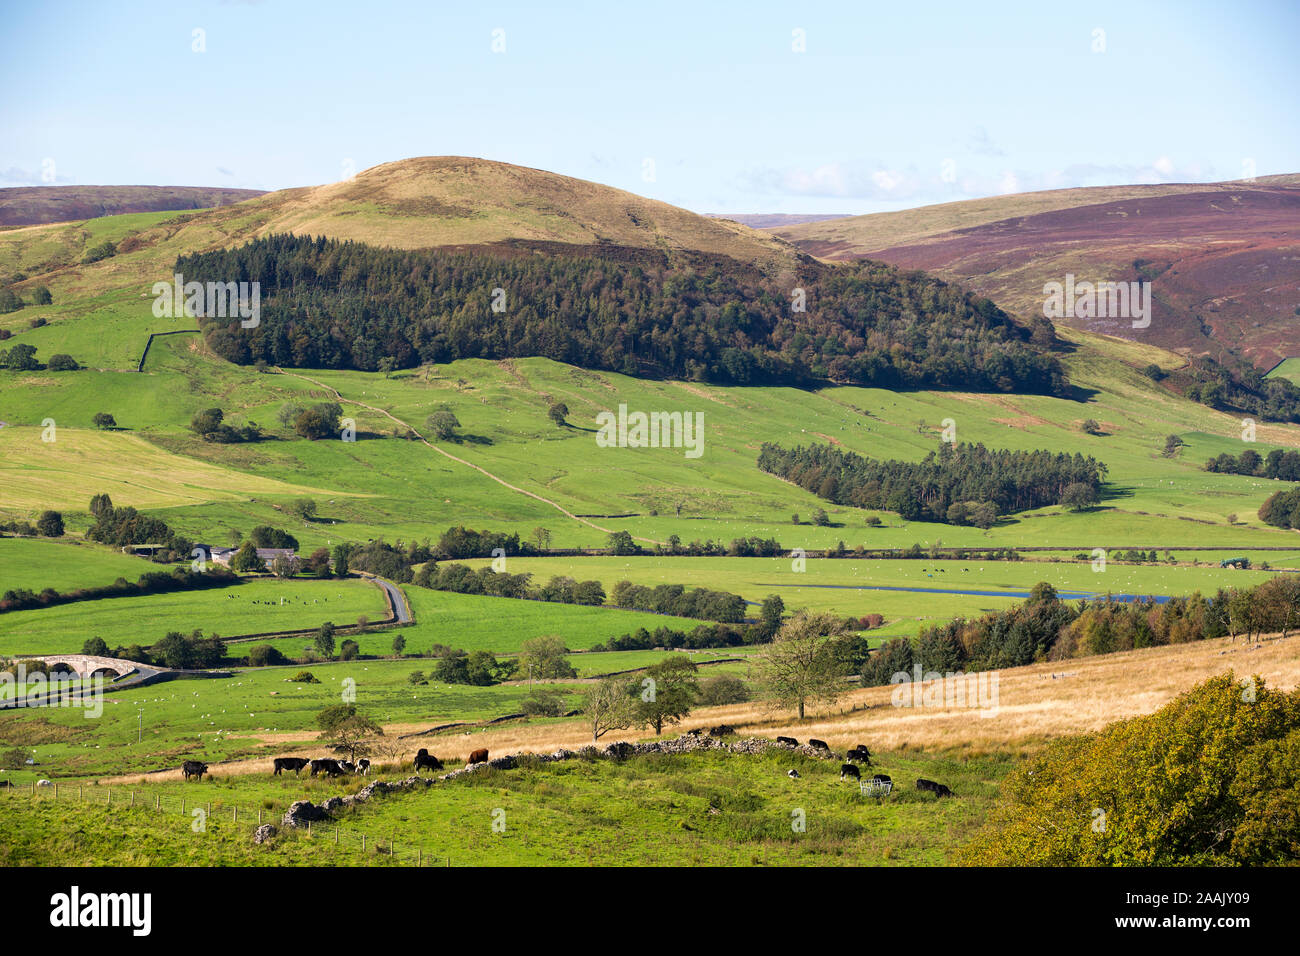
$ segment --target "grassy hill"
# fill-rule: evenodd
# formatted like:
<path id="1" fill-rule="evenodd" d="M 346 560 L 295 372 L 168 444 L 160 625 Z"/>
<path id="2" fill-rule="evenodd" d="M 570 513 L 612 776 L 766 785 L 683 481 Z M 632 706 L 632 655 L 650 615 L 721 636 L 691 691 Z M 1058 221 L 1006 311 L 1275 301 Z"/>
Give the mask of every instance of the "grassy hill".
<path id="1" fill-rule="evenodd" d="M 1063 281 L 1067 272 L 1094 281 L 1153 280 L 1154 309 L 1150 328 L 1135 331 L 1125 319 L 1065 319 L 1068 324 L 1173 348 L 1216 352 L 1223 344 L 1240 349 L 1264 369 L 1300 349 L 1294 314 L 1300 243 L 1300 191 L 1293 176 L 1245 182 L 1085 188 L 1010 195 L 778 228 L 773 231 L 813 255 L 838 259 L 872 258 L 909 268 L 923 269 L 969 285 L 1022 316 L 1041 314 L 1044 282 Z"/>
<path id="2" fill-rule="evenodd" d="M 52 186 L 48 187 L 20 187 L 0 189 L 0 227 L 24 226 L 58 222 L 70 222 L 124 214 L 201 209 L 237 203 L 263 194 L 263 190 L 212 187 L 127 186 Z"/>

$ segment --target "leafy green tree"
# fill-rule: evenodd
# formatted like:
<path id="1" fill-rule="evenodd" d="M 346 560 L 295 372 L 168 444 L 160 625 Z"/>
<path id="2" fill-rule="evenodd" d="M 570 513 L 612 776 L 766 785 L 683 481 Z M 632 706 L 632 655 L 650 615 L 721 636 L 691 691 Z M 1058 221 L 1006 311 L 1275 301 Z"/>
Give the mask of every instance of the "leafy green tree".
<path id="1" fill-rule="evenodd" d="M 191 429 L 200 436 L 205 437 L 216 433 L 223 423 L 224 413 L 222 409 L 214 407 L 196 413 L 191 420 Z"/>
<path id="2" fill-rule="evenodd" d="M 771 644 L 755 657 L 755 674 L 764 696 L 777 706 L 796 710 L 800 719 L 805 718 L 808 703 L 833 703 L 846 689 L 844 680 L 848 673 L 840 656 L 837 639 L 848 632 L 844 621 L 829 614 L 814 614 L 803 611 L 786 621 Z"/>
<path id="3" fill-rule="evenodd" d="M 971 523 L 983 530 L 988 530 L 996 524 L 998 519 L 998 509 L 992 502 L 984 502 L 977 505 L 971 515 Z"/>
<path id="4" fill-rule="evenodd" d="M 293 513 L 305 521 L 309 521 L 316 516 L 318 506 L 314 499 L 308 498 L 297 498 L 290 506 Z"/>
<path id="5" fill-rule="evenodd" d="M 636 705 L 636 719 L 642 725 L 654 728 L 656 735 L 660 735 L 665 724 L 675 723 L 687 716 L 699 698 L 698 669 L 695 663 L 683 655 L 672 655 L 643 670 Z"/>
<path id="6" fill-rule="evenodd" d="M 1152 714 L 1114 723 L 1097 733 L 1055 741 L 1009 774 L 987 825 L 960 854 L 964 863 L 986 866 L 1255 866 L 1293 863 L 1300 840 L 1300 693 L 1272 691 L 1258 676 L 1243 681 L 1230 672 L 1201 683 Z"/>
<path id="7" fill-rule="evenodd" d="M 561 402 L 550 405 L 548 412 L 548 417 L 559 427 L 565 427 L 567 424 L 567 418 L 569 414 L 569 410 L 566 404 Z"/>
<path id="8" fill-rule="evenodd" d="M 295 432 L 301 436 L 312 441 L 341 436 L 341 424 L 342 408 L 336 403 L 321 403 L 300 412 L 294 422 Z"/>
<path id="9" fill-rule="evenodd" d="M 332 622 L 325 622 L 320 627 L 315 638 L 315 647 L 321 655 L 328 658 L 332 656 L 335 648 L 335 628 Z"/>
<path id="10" fill-rule="evenodd" d="M 350 572 L 349 560 L 350 558 L 350 548 L 346 545 L 340 545 L 334 546 L 333 555 L 333 562 L 334 576 L 337 578 L 343 578 L 348 576 Z"/>
<path id="11" fill-rule="evenodd" d="M 607 677 L 588 689 L 583 710 L 592 730 L 592 744 L 597 743 L 600 737 L 612 730 L 626 729 L 636 723 L 638 714 L 636 693 L 639 688 L 637 683 L 626 678 Z"/>
<path id="12" fill-rule="evenodd" d="M 769 594 L 762 602 L 760 608 L 760 619 L 765 633 L 769 637 L 777 633 L 784 619 L 785 605 L 783 599 L 777 594 Z"/>
<path id="13" fill-rule="evenodd" d="M 92 420 L 93 425 L 100 430 L 116 428 L 117 426 L 114 416 L 108 413 L 101 412 L 96 414 Z"/>
<path id="14" fill-rule="evenodd" d="M 432 431 L 436 439 L 442 441 L 452 440 L 456 435 L 456 429 L 460 427 L 460 423 L 454 413 L 449 409 L 444 408 L 434 412 L 426 420 L 426 424 Z"/>
<path id="15" fill-rule="evenodd" d="M 110 656 L 110 650 L 106 642 L 101 638 L 96 636 L 88 639 L 84 642 L 81 654 L 102 657 Z"/>
<path id="16" fill-rule="evenodd" d="M 406 646 L 406 639 L 402 634 L 398 633 L 394 637 L 392 644 L 393 655 L 400 658 L 403 654 Z"/>
<path id="17" fill-rule="evenodd" d="M 554 635 L 542 635 L 523 641 L 518 656 L 520 673 L 536 679 L 569 679 L 577 677 L 577 673 L 565 656 L 568 652 L 561 637 Z"/>
<path id="18" fill-rule="evenodd" d="M 1061 496 L 1061 503 L 1065 508 L 1076 512 L 1085 510 L 1097 504 L 1099 497 L 1097 491 L 1093 486 L 1083 483 L 1073 483 L 1065 488 Z"/>
<path id="19" fill-rule="evenodd" d="M 288 662 L 286 656 L 270 644 L 259 644 L 250 649 L 248 655 L 249 666 L 255 667 L 272 666 Z"/>
<path id="20" fill-rule="evenodd" d="M 639 554 L 641 549 L 636 544 L 630 533 L 626 531 L 617 531 L 609 534 L 609 547 L 612 554 L 622 556 Z"/>
<path id="21" fill-rule="evenodd" d="M 52 510 L 45 510 L 39 516 L 36 523 L 37 530 L 42 537 L 62 537 L 65 531 L 63 518 L 60 512 Z"/>
<path id="22" fill-rule="evenodd" d="M 244 541 L 240 546 L 235 554 L 231 557 L 230 566 L 232 570 L 243 573 L 252 572 L 266 571 L 266 565 L 262 558 L 258 555 L 255 547 L 251 541 Z"/>
<path id="23" fill-rule="evenodd" d="M 47 364 L 48 371 L 75 371 L 80 370 L 81 366 L 72 356 L 64 353 L 58 353 L 51 356 Z"/>
<path id="24" fill-rule="evenodd" d="M 379 724 L 350 704 L 338 704 L 324 709 L 317 714 L 316 723 L 320 730 L 320 739 L 334 747 L 346 751 L 350 762 L 373 751 L 373 738 L 383 736 L 383 729 Z"/>
<path id="25" fill-rule="evenodd" d="M 722 674 L 703 680 L 700 684 L 700 702 L 707 706 L 718 706 L 746 702 L 751 699 L 751 693 L 745 682 L 738 675 Z"/>

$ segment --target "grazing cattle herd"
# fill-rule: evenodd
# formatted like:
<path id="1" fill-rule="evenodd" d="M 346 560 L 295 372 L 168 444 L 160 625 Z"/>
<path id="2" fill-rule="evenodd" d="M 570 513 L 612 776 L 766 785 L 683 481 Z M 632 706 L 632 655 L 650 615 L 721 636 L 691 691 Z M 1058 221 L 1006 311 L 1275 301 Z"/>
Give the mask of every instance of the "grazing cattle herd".
<path id="1" fill-rule="evenodd" d="M 321 774 L 331 778 L 348 774 L 368 775 L 372 762 L 364 756 L 355 762 L 333 758 L 276 757 L 273 761 L 273 775 L 281 775 L 284 770 L 293 771 L 296 777 L 304 768 L 310 768 L 311 778 Z M 858 781 L 864 792 L 873 795 L 887 794 L 893 789 L 892 777 L 878 773 L 864 782 L 857 763 L 871 767 L 871 753 L 865 744 L 858 744 L 847 751 L 840 770 L 840 780 L 849 779 Z M 444 769 L 443 762 L 422 747 L 414 757 L 413 765 L 416 773 L 422 770 L 439 771 Z M 919 777 L 915 784 L 916 790 L 932 793 L 939 798 L 955 796 L 947 785 Z M 200 782 L 209 767 L 199 761 L 186 760 L 181 768 L 186 782 L 192 777 Z M 610 745 L 609 754 L 621 760 L 630 757 L 635 751 L 630 743 L 622 742 Z M 483 763 L 489 760 L 489 750 L 480 747 L 469 754 L 467 766 Z M 730 725 L 719 725 L 708 730 L 709 737 L 719 737 L 736 733 Z M 809 738 L 808 745 L 816 750 L 833 753 L 825 741 Z M 799 746 L 798 739 L 777 735 L 776 743 L 794 748 Z M 792 768 L 786 774 L 792 781 L 801 779 L 800 772 Z M 686 736 L 700 737 L 702 731 L 695 729 L 684 732 Z"/>

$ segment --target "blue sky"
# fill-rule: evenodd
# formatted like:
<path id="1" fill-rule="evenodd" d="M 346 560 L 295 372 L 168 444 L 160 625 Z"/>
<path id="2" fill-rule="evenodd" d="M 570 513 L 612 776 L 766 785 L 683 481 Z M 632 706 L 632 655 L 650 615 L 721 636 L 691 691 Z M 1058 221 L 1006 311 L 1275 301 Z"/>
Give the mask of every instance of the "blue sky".
<path id="1" fill-rule="evenodd" d="M 899 3 L 864 0 L 847 3 L 631 3 L 295 2 L 51 2 L 0 8 L 6 50 L 0 65 L 0 186 L 54 183 L 224 185 L 271 189 L 328 182 L 381 162 L 421 155 L 477 155 L 589 179 L 706 212 L 870 212 L 1007 192 L 1078 185 L 1215 180 L 1300 171 L 1300 2 Z"/>

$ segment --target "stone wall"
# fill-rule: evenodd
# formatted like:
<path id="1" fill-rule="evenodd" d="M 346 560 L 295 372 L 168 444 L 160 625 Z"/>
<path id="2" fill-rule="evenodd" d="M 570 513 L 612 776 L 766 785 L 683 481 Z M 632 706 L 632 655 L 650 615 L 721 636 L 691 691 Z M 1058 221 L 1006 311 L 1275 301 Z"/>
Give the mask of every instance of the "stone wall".
<path id="1" fill-rule="evenodd" d="M 368 801 L 373 796 L 428 788 L 439 782 L 482 771 L 486 768 L 506 770 L 516 768 L 521 760 L 542 763 L 576 759 L 609 759 L 620 760 L 653 754 L 681 754 L 702 751 L 717 751 L 745 755 L 757 755 L 775 750 L 816 759 L 840 759 L 840 755 L 804 744 L 794 747 L 765 738 L 744 738 L 729 743 L 714 737 L 683 735 L 675 739 L 640 743 L 615 742 L 603 748 L 589 746 L 576 750 L 561 749 L 552 753 L 507 755 L 431 777 L 415 775 L 393 782 L 379 780 L 368 784 L 355 794 L 328 798 L 318 805 L 306 800 L 294 802 L 283 816 L 283 825 L 287 827 L 305 826 L 311 822 L 331 819 L 335 811 Z"/>

